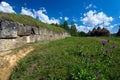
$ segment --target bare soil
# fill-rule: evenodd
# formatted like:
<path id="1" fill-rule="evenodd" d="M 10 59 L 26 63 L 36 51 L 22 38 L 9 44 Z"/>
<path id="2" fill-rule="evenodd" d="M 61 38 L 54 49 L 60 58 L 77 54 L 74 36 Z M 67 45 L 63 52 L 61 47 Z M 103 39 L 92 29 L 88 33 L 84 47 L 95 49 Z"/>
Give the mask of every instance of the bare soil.
<path id="1" fill-rule="evenodd" d="M 14 54 L 10 53 L 12 54 L 3 55 L 5 56 L 0 56 L 0 80 L 8 80 L 10 76 L 12 69 L 16 66 L 18 61 L 22 58 L 23 58 L 29 53 L 35 49 L 31 46 L 27 46 L 29 47 L 23 48 L 19 50 Z"/>

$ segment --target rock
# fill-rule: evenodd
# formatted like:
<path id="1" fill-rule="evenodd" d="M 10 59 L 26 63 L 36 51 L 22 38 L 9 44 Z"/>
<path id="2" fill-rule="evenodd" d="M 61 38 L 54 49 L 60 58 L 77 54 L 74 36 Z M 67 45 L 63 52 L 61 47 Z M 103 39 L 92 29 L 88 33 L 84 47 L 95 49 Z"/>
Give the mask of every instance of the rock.
<path id="1" fill-rule="evenodd" d="M 25 26 L 21 24 L 19 24 L 17 32 L 18 37 L 19 36 L 24 36 L 35 35 L 39 34 L 39 29 L 36 27 L 34 27 L 26 25 Z"/>
<path id="2" fill-rule="evenodd" d="M 24 31 L 23 24 L 19 24 L 18 26 L 17 35 L 19 36 L 23 36 L 24 35 Z"/>
<path id="3" fill-rule="evenodd" d="M 26 26 L 28 25 L 24 26 L 23 24 L 19 24 L 18 26 L 17 35 L 20 36 L 26 36 L 31 35 L 31 26 Z"/>
<path id="4" fill-rule="evenodd" d="M 35 27 L 32 27 L 31 30 L 31 34 L 38 35 L 39 35 L 39 28 Z"/>
<path id="5" fill-rule="evenodd" d="M 18 24 L 15 22 L 9 22 L 4 20 L 0 20 L 0 38 L 16 38 L 17 36 L 17 30 L 18 26 L 17 28 Z"/>
<path id="6" fill-rule="evenodd" d="M 16 38 L 20 36 L 20 37 L 25 36 L 34 35 L 38 35 L 39 34 L 39 30 L 38 27 L 33 27 L 35 26 L 31 27 L 33 26 L 24 25 L 16 22 L 11 22 L 4 20 L 0 20 L 0 38 L 6 39 L 10 38 L 8 39 Z"/>

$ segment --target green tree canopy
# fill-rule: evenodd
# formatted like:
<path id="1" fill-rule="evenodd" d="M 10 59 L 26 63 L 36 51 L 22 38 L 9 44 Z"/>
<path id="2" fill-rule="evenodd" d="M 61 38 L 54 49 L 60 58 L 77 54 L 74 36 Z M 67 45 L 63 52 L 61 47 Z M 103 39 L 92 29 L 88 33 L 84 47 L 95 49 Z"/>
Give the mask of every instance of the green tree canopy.
<path id="1" fill-rule="evenodd" d="M 85 32 L 81 31 L 82 32 L 78 32 L 78 36 L 81 37 L 85 37 L 87 34 Z"/>
<path id="2" fill-rule="evenodd" d="M 77 30 L 75 25 L 73 21 L 71 23 L 71 29 L 70 30 L 71 36 L 77 36 Z"/>
<path id="3" fill-rule="evenodd" d="M 67 31 L 69 32 L 70 30 L 68 24 L 67 20 L 66 22 L 65 20 L 62 26 L 62 28 L 63 28 Z"/>

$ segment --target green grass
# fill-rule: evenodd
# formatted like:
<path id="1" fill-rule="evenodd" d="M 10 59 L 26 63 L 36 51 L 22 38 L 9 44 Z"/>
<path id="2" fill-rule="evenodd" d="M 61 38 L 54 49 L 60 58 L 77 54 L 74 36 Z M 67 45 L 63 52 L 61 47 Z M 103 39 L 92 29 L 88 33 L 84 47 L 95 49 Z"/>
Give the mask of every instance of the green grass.
<path id="1" fill-rule="evenodd" d="M 21 60 L 20 61 L 13 71 L 10 78 L 12 80 L 120 80 L 120 38 L 112 37 L 107 38 L 103 37 L 84 37 L 80 38 L 74 37 L 70 37 L 72 38 L 61 39 L 63 40 L 58 40 L 43 44 L 38 43 L 36 46 L 35 50 L 31 52 L 28 56 Z M 101 41 L 103 40 L 107 41 L 109 39 L 110 41 L 105 46 L 101 45 Z M 110 52 L 106 53 L 103 51 L 109 48 Z M 112 44 L 116 46 L 116 48 L 110 48 Z"/>
<path id="2" fill-rule="evenodd" d="M 19 14 L 10 13 L 6 13 L 0 12 L 0 19 L 4 19 L 10 21 L 22 23 L 22 24 L 27 25 L 38 27 L 41 27 L 46 28 L 50 30 L 52 30 L 56 32 L 61 32 L 59 33 L 64 32 L 65 32 L 65 30 L 59 27 L 58 27 L 44 23 L 36 19 L 35 19 L 30 16 L 23 15 Z"/>

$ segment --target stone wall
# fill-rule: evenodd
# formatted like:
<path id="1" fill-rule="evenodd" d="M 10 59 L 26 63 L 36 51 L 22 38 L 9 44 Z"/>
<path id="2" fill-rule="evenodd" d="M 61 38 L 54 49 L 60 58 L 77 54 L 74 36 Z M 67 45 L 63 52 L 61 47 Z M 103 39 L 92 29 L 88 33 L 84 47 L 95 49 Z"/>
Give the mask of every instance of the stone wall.
<path id="1" fill-rule="evenodd" d="M 4 52 L 2 51 L 6 51 L 12 49 L 13 49 L 22 45 L 29 43 L 40 41 L 45 41 L 49 40 L 48 41 L 52 40 L 61 39 L 66 37 L 70 37 L 70 35 L 66 32 L 60 32 L 62 33 L 58 32 L 52 31 L 48 29 L 41 27 L 37 27 L 25 25 L 15 22 L 11 22 L 3 20 L 0 20 L 0 53 Z"/>

